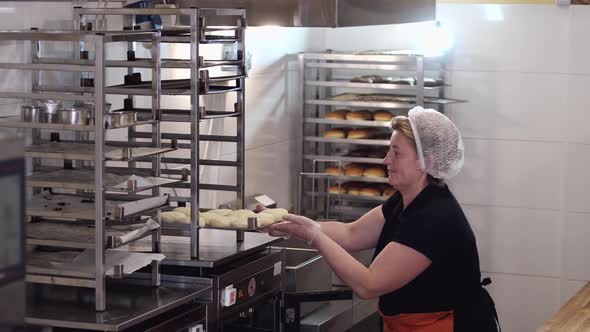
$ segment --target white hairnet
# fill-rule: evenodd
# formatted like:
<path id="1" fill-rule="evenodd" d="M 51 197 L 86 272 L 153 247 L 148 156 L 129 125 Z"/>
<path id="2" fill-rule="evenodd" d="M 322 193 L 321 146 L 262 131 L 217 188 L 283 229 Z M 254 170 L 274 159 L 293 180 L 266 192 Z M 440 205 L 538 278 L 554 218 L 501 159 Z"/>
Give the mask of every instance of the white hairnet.
<path id="1" fill-rule="evenodd" d="M 463 165 L 464 159 L 464 147 L 459 130 L 446 116 L 439 112 L 432 109 L 425 109 L 418 106 L 409 111 L 408 116 L 415 138 L 419 158 L 423 169 L 427 173 L 436 178 L 443 179 L 448 179 L 458 174 Z"/>

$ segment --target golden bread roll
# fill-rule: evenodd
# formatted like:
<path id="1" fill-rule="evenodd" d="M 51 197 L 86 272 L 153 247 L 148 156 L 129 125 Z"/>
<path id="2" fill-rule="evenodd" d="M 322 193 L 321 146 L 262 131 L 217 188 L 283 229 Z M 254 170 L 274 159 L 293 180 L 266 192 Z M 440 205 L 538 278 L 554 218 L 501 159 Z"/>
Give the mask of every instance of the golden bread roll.
<path id="1" fill-rule="evenodd" d="M 354 164 L 350 165 L 345 168 L 345 175 L 348 176 L 363 176 L 364 170 L 364 168 Z"/>
<path id="2" fill-rule="evenodd" d="M 346 114 L 346 120 L 371 120 L 372 118 L 371 113 L 367 111 L 353 111 Z"/>
<path id="3" fill-rule="evenodd" d="M 329 119 L 343 120 L 346 119 L 346 116 L 349 111 L 347 110 L 333 110 L 335 111 L 330 111 L 325 113 L 324 118 Z"/>
<path id="4" fill-rule="evenodd" d="M 359 184 L 354 182 L 349 182 L 351 183 L 346 183 L 345 185 L 347 192 L 347 194 L 352 195 L 359 195 L 362 187 L 363 186 Z"/>
<path id="5" fill-rule="evenodd" d="M 173 208 L 173 212 L 178 212 L 182 213 L 186 216 L 190 218 L 190 208 L 188 207 L 178 207 L 174 209 Z"/>
<path id="6" fill-rule="evenodd" d="M 361 189 L 360 190 L 359 195 L 364 196 L 381 196 L 381 191 L 376 188 L 372 187 L 365 187 Z"/>
<path id="7" fill-rule="evenodd" d="M 329 187 L 329 193 L 334 194 L 346 194 L 347 192 L 347 190 L 345 186 L 336 184 Z"/>
<path id="8" fill-rule="evenodd" d="M 392 196 L 397 191 L 392 187 L 388 187 L 390 188 L 386 188 L 383 193 L 384 196 Z"/>
<path id="9" fill-rule="evenodd" d="M 339 176 L 344 174 L 344 170 L 342 168 L 335 166 L 328 166 L 330 167 L 326 167 L 324 172 L 328 174 Z"/>
<path id="10" fill-rule="evenodd" d="M 264 213 L 264 210 L 256 215 L 258 226 L 259 227 L 265 227 L 270 225 L 278 221 L 275 216 L 269 213 Z"/>
<path id="11" fill-rule="evenodd" d="M 232 212 L 232 210 L 228 209 L 211 209 L 213 210 L 209 210 L 208 212 L 224 216 L 227 216 L 231 214 Z"/>
<path id="12" fill-rule="evenodd" d="M 386 176 L 386 174 L 385 170 L 381 167 L 369 167 L 364 170 L 363 176 L 367 177 L 376 178 L 382 178 Z"/>
<path id="13" fill-rule="evenodd" d="M 362 114 L 365 120 L 373 120 L 373 116 L 372 112 L 371 112 L 367 110 L 359 110 L 361 111 L 357 111 Z"/>
<path id="14" fill-rule="evenodd" d="M 332 129 L 326 130 L 324 133 L 324 138 L 346 138 L 347 134 L 346 130 L 345 130 L 341 128 L 334 128 Z"/>
<path id="15" fill-rule="evenodd" d="M 352 139 L 368 139 L 369 137 L 369 131 L 365 129 L 355 129 L 348 132 L 347 138 Z"/>
<path id="16" fill-rule="evenodd" d="M 391 121 L 391 119 L 395 116 L 388 111 L 382 110 L 384 111 L 377 111 L 374 113 L 373 114 L 373 119 L 376 121 Z"/>

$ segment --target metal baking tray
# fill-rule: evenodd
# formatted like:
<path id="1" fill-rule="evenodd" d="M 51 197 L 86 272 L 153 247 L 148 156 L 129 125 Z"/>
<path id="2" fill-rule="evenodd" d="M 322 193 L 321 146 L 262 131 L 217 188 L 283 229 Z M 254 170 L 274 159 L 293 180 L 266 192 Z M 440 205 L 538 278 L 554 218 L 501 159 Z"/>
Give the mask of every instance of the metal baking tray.
<path id="1" fill-rule="evenodd" d="M 70 223 L 52 222 L 43 221 L 27 224 L 27 245 L 33 245 L 52 246 L 68 248 L 87 249 L 91 249 L 95 248 L 95 229 L 93 225 L 79 225 Z M 161 226 L 149 218 L 146 222 L 138 224 L 122 225 L 110 225 L 105 227 L 105 234 L 107 238 L 106 249 L 116 248 L 150 235 Z"/>
<path id="2" fill-rule="evenodd" d="M 358 139 L 336 138 L 329 138 L 310 136 L 305 136 L 303 140 L 311 142 L 328 143 L 354 144 L 360 145 L 387 146 L 391 145 L 389 140 L 367 139 Z"/>
<path id="3" fill-rule="evenodd" d="M 359 177 L 351 176 L 340 176 L 324 173 L 300 173 L 301 175 L 306 177 L 323 178 L 331 179 L 341 181 L 349 181 L 373 183 L 388 183 L 388 178 L 386 177 L 379 178 L 375 177 L 367 177 L 363 176 Z"/>
<path id="4" fill-rule="evenodd" d="M 77 195 L 63 194 L 54 194 L 46 191 L 32 197 L 27 204 L 26 214 L 31 216 L 66 219 L 95 220 L 95 206 L 93 197 Z M 106 219 L 113 220 L 120 220 L 133 219 L 139 216 L 152 214 L 155 210 L 167 207 L 169 203 L 169 195 L 152 197 L 130 202 L 116 201 L 105 201 L 105 208 L 104 215 Z"/>
<path id="5" fill-rule="evenodd" d="M 77 190 L 95 190 L 95 179 L 94 171 L 90 170 L 65 169 L 45 173 L 37 174 L 27 177 L 27 185 L 35 187 L 50 188 L 57 188 Z M 182 178 L 177 179 L 158 177 L 146 177 L 126 176 L 107 173 L 104 175 L 103 180 L 105 190 L 115 192 L 135 193 L 151 189 L 157 187 L 185 181 L 188 176 L 188 170 L 186 170 Z"/>
<path id="6" fill-rule="evenodd" d="M 387 128 L 391 128 L 390 121 L 378 121 L 356 120 L 347 120 L 333 119 L 315 118 L 307 117 L 304 119 L 305 123 L 324 124 L 338 125 L 343 126 L 355 126 L 374 127 Z"/>
<path id="7" fill-rule="evenodd" d="M 80 160 L 91 161 L 95 161 L 95 148 L 94 144 L 75 143 L 67 143 L 51 142 L 46 144 L 34 145 L 25 148 L 26 157 L 57 159 Z M 106 159 L 114 161 L 131 161 L 149 157 L 177 150 L 174 143 L 171 148 L 151 148 L 147 147 L 127 148 L 108 146 L 103 146 L 103 151 Z"/>

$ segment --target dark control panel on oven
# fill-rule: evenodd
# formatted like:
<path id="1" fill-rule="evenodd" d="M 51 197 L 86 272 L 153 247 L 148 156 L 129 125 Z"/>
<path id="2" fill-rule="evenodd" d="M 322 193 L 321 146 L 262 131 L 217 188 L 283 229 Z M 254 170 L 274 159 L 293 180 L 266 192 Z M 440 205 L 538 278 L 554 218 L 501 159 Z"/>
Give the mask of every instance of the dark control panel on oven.
<path id="1" fill-rule="evenodd" d="M 281 275 L 278 273 L 276 268 L 269 268 L 256 274 L 226 286 L 220 290 L 220 300 L 222 310 L 230 310 L 243 304 L 260 297 L 272 291 L 281 287 Z"/>

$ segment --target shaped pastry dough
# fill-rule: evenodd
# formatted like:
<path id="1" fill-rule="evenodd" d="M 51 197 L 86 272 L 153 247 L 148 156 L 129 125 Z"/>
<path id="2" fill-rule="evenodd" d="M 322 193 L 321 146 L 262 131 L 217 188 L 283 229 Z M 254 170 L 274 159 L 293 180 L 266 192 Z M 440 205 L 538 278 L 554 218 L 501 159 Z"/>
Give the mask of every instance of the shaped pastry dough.
<path id="1" fill-rule="evenodd" d="M 213 209 L 208 211 L 208 212 L 218 214 L 218 215 L 227 216 L 231 214 L 232 212 L 232 210 L 228 209 Z"/>
<path id="2" fill-rule="evenodd" d="M 190 214 L 191 212 L 190 207 L 178 207 L 174 209 L 173 212 L 178 212 L 182 213 L 189 218 L 190 218 Z"/>
<path id="3" fill-rule="evenodd" d="M 269 213 L 261 212 L 256 215 L 259 228 L 260 227 L 265 227 L 270 225 L 276 222 L 275 220 L 275 216 L 274 215 Z"/>
<path id="4" fill-rule="evenodd" d="M 183 213 L 177 212 L 162 212 L 160 217 L 162 222 L 167 223 L 186 223 L 186 219 L 188 219 Z"/>

